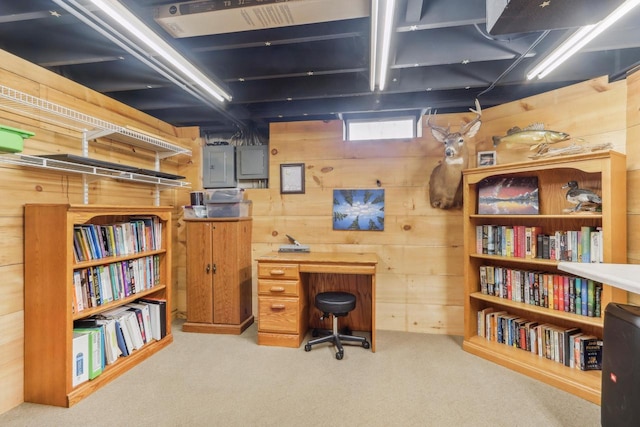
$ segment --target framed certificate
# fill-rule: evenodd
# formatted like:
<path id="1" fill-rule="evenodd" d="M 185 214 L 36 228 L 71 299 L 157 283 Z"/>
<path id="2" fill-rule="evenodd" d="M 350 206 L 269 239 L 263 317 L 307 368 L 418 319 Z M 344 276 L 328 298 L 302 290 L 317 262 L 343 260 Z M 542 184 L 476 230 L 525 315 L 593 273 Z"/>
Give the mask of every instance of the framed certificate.
<path id="1" fill-rule="evenodd" d="M 280 164 L 280 190 L 281 194 L 305 194 L 305 188 L 304 163 L 293 163 L 291 164 Z"/>

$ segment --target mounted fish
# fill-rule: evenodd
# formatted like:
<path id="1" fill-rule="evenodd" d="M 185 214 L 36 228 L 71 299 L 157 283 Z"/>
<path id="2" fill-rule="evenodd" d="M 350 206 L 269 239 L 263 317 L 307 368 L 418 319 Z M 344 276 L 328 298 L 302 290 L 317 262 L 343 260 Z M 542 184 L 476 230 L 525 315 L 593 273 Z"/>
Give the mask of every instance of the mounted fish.
<path id="1" fill-rule="evenodd" d="M 552 144 L 569 139 L 568 133 L 544 129 L 544 124 L 540 123 L 535 123 L 522 129 L 518 127 L 514 127 L 508 130 L 506 135 L 502 136 L 493 136 L 493 142 L 495 147 L 504 142 L 507 148 L 512 148 L 518 146 L 528 145 L 530 150 L 536 150 L 544 144 Z"/>
<path id="2" fill-rule="evenodd" d="M 426 123 L 435 139 L 444 144 L 444 157 L 432 171 L 429 183 L 429 193 L 430 203 L 432 207 L 441 209 L 460 208 L 462 204 L 462 170 L 468 167 L 468 150 L 465 143 L 466 139 L 475 136 L 481 125 L 481 108 L 479 102 L 475 100 L 476 109 L 469 109 L 477 115 L 473 120 L 462 127 L 459 132 L 450 132 L 450 128 L 440 127 L 430 124 L 431 114 L 430 113 Z"/>

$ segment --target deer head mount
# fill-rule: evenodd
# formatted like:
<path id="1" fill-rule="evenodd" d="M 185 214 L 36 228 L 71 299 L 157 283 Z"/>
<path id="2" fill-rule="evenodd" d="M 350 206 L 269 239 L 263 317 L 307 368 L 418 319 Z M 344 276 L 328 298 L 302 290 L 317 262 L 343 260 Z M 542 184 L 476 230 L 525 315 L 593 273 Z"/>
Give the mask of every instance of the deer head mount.
<path id="1" fill-rule="evenodd" d="M 476 109 L 469 109 L 477 115 L 473 120 L 466 124 L 457 132 L 451 132 L 449 127 L 440 127 L 430 124 L 431 114 L 428 116 L 426 124 L 431 130 L 432 134 L 436 140 L 444 144 L 444 157 L 432 171 L 429 183 L 429 196 L 431 207 L 445 209 L 458 208 L 462 207 L 462 170 L 468 166 L 468 151 L 465 141 L 475 135 L 481 126 L 481 108 L 478 100 L 475 100 Z"/>

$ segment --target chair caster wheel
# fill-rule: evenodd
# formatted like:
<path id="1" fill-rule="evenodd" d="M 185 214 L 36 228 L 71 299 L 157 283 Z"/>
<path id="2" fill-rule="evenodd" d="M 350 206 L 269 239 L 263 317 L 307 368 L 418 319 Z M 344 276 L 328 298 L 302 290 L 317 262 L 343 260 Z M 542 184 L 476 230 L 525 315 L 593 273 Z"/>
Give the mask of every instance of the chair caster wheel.
<path id="1" fill-rule="evenodd" d="M 319 332 L 317 328 L 316 330 L 315 327 L 312 331 L 312 337 L 317 337 L 319 336 Z"/>
<path id="2" fill-rule="evenodd" d="M 311 351 L 312 347 L 311 345 L 307 344 L 306 344 L 304 348 L 305 351 L 307 352 Z"/>
<path id="3" fill-rule="evenodd" d="M 362 347 L 366 349 L 369 349 L 370 347 L 370 343 L 368 341 L 364 341 L 363 343 L 362 341 Z"/>
<path id="4" fill-rule="evenodd" d="M 343 357 L 344 353 L 342 352 L 337 352 L 336 355 L 336 359 L 339 360 L 343 359 Z"/>

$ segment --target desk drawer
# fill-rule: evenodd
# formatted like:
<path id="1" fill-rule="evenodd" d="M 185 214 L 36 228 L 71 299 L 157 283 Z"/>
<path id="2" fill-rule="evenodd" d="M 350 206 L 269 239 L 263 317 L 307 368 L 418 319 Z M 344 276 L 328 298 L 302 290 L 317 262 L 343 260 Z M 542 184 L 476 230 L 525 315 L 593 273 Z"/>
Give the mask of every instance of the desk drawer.
<path id="1" fill-rule="evenodd" d="M 282 280 L 260 279 L 258 281 L 258 293 L 261 295 L 265 295 L 277 297 L 280 296 L 290 296 L 297 297 L 299 294 L 299 280 Z"/>
<path id="2" fill-rule="evenodd" d="M 297 280 L 299 277 L 299 264 L 290 264 L 268 263 L 258 263 L 258 277 L 262 278 L 283 279 L 292 279 Z"/>
<path id="3" fill-rule="evenodd" d="M 259 312 L 258 325 L 259 331 L 266 332 L 294 333 L 298 333 L 299 326 L 298 322 L 299 314 L 299 302 L 298 298 L 281 298 L 259 297 L 258 306 L 258 314 Z"/>

